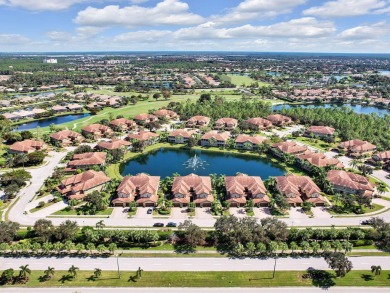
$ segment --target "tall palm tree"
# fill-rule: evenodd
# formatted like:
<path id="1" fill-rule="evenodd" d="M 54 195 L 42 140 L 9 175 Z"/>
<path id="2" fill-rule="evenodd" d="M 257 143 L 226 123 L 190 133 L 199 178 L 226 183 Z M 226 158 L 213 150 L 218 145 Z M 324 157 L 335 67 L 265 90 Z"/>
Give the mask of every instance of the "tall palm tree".
<path id="1" fill-rule="evenodd" d="M 381 274 L 381 270 L 382 270 L 381 266 L 377 266 L 373 265 L 371 267 L 371 272 L 375 274 L 373 275 L 379 275 Z"/>
<path id="2" fill-rule="evenodd" d="M 49 266 L 44 272 L 44 278 L 47 280 L 51 279 L 54 276 L 55 270 L 54 268 Z"/>
<path id="3" fill-rule="evenodd" d="M 97 279 L 101 276 L 102 272 L 102 270 L 98 268 L 95 268 L 93 275 L 95 279 Z"/>
<path id="4" fill-rule="evenodd" d="M 78 277 L 77 276 L 77 272 L 79 269 L 79 268 L 74 266 L 73 264 L 68 270 L 68 273 L 74 278 Z"/>
<path id="5" fill-rule="evenodd" d="M 29 265 L 23 265 L 25 266 L 20 266 L 19 278 L 24 280 L 28 280 L 28 275 L 32 274 L 31 273 L 31 269 L 28 268 Z"/>

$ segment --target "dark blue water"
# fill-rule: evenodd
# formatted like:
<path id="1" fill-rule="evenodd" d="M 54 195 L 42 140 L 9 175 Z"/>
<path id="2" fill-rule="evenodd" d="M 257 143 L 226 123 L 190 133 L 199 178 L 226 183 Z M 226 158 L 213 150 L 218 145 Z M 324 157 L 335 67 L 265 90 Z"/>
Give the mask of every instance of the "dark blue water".
<path id="1" fill-rule="evenodd" d="M 355 113 L 362 114 L 368 114 L 375 113 L 379 115 L 380 116 L 384 116 L 385 114 L 389 114 L 390 116 L 390 110 L 371 106 L 359 105 L 343 104 L 345 105 L 331 104 L 299 104 L 295 105 L 289 104 L 281 104 L 279 105 L 275 105 L 273 106 L 273 110 L 280 110 L 284 108 L 288 109 L 293 107 L 312 108 L 325 107 L 323 108 L 341 107 L 343 106 L 352 109 Z"/>
<path id="2" fill-rule="evenodd" d="M 165 177 L 170 176 L 174 173 L 178 173 L 181 175 L 186 175 L 193 173 L 200 175 L 219 174 L 230 175 L 234 175 L 239 172 L 254 176 L 259 176 L 264 180 L 271 176 L 281 176 L 286 172 L 270 163 L 263 160 L 257 156 L 229 154 L 211 152 L 196 150 L 172 149 L 167 149 L 161 148 L 161 149 L 141 156 L 128 162 L 122 167 L 121 172 L 123 176 L 131 174 L 135 175 L 142 172 L 151 175 Z M 203 168 L 199 168 L 195 170 L 189 168 L 184 164 L 196 154 L 204 161 Z"/>
<path id="3" fill-rule="evenodd" d="M 64 123 L 79 119 L 90 116 L 92 114 L 86 113 L 82 113 L 84 114 L 71 114 L 63 116 L 58 116 L 45 119 L 36 121 L 28 122 L 24 124 L 19 125 L 15 130 L 18 131 L 29 130 L 34 129 L 39 126 L 40 128 L 44 127 L 52 125 L 50 124 L 55 124 L 55 125 Z"/>

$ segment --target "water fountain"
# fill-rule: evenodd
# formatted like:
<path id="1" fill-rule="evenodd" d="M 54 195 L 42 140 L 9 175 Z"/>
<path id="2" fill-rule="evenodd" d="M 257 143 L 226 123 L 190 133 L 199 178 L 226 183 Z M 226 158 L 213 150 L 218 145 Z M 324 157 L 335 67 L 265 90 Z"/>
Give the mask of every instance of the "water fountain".
<path id="1" fill-rule="evenodd" d="M 183 165 L 187 167 L 185 168 L 189 168 L 193 170 L 200 169 L 198 168 L 204 169 L 207 164 L 207 163 L 198 156 L 195 154 L 193 157 L 186 161 Z"/>

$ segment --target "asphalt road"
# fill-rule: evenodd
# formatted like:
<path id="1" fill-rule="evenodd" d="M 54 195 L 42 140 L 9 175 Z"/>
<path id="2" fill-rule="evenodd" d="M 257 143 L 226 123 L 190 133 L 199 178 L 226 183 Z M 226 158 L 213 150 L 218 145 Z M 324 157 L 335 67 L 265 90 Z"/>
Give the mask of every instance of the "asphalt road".
<path id="1" fill-rule="evenodd" d="M 120 271 L 135 271 L 140 267 L 146 271 L 269 271 L 273 270 L 274 263 L 274 259 L 252 259 L 248 258 L 244 259 L 216 258 L 118 258 Z M 23 265 L 29 264 L 30 269 L 35 270 L 44 270 L 49 266 L 53 267 L 57 270 L 67 270 L 70 266 L 74 265 L 81 270 L 92 270 L 96 268 L 113 271 L 117 269 L 117 260 L 115 257 L 103 258 L 99 257 L 95 258 L 48 257 L 12 258 L 0 257 L 0 270 L 11 268 L 16 269 Z M 322 269 L 330 269 L 323 258 L 309 257 L 311 258 L 279 258 L 277 261 L 277 271 L 302 271 L 309 268 Z M 371 265 L 380 265 L 383 270 L 390 270 L 390 257 L 380 257 L 366 256 L 364 257 L 349 257 L 355 270 L 370 270 Z"/>
<path id="2" fill-rule="evenodd" d="M 323 292 L 325 289 L 314 287 L 292 287 L 270 288 L 111 288 L 107 287 L 105 288 L 27 288 L 4 288 L 0 291 L 3 293 L 31 293 L 29 292 L 38 293 L 43 292 L 74 293 L 106 293 L 107 291 L 112 292 L 129 292 L 152 293 L 182 293 L 180 292 L 191 293 L 203 292 L 212 293 L 233 293 L 237 292 L 244 293 L 252 293 L 257 292 L 268 293 L 312 293 Z M 326 289 L 326 292 L 337 293 L 347 293 L 351 292 L 358 293 L 364 293 L 368 291 L 371 293 L 388 293 L 390 288 L 374 288 L 370 287 L 369 289 L 364 287 L 332 287 Z"/>

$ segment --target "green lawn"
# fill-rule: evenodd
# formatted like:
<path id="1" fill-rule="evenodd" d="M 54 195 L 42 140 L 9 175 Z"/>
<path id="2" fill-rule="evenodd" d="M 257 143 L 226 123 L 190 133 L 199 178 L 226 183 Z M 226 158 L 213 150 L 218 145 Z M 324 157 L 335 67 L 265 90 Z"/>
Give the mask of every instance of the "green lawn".
<path id="1" fill-rule="evenodd" d="M 51 214 L 53 215 L 74 216 L 78 216 L 77 211 L 78 210 L 71 210 L 73 209 L 68 210 L 68 208 L 66 208 Z M 97 212 L 95 215 L 91 215 L 94 216 L 100 216 L 100 215 L 104 216 L 111 215 L 113 211 L 113 208 L 110 207 L 102 211 Z M 79 216 L 89 216 L 87 215 L 79 214 L 81 215 Z"/>
<path id="2" fill-rule="evenodd" d="M 292 139 L 314 147 L 323 151 L 327 151 L 334 147 L 334 144 L 330 144 L 318 139 L 312 139 L 304 137 L 292 137 Z"/>
<path id="3" fill-rule="evenodd" d="M 57 202 L 51 201 L 53 202 L 44 203 L 46 204 L 42 207 L 36 207 L 30 210 L 30 211 L 28 212 L 33 213 L 37 211 L 50 206 L 56 203 Z"/>
<path id="4" fill-rule="evenodd" d="M 372 206 L 372 208 L 364 207 L 363 206 L 363 210 L 364 214 L 360 215 L 363 216 L 367 213 L 371 213 L 376 212 L 384 208 L 384 206 L 377 204 L 373 203 Z M 334 211 L 330 209 L 328 210 L 330 214 L 338 216 L 342 216 L 341 217 L 345 215 L 348 216 L 359 216 L 352 212 L 346 213 L 337 213 Z"/>
<path id="5" fill-rule="evenodd" d="M 54 276 L 51 280 L 44 282 L 39 281 L 39 277 L 43 275 L 43 271 L 33 271 L 30 277 L 30 281 L 26 284 L 11 286 L 14 287 L 108 287 L 214 287 L 272 287 L 295 286 L 322 286 L 326 281 L 322 279 L 314 280 L 301 278 L 307 272 L 281 271 L 277 271 L 273 280 L 272 275 L 272 271 L 256 272 L 251 271 L 227 272 L 155 272 L 143 271 L 140 280 L 135 278 L 136 272 L 122 272 L 119 280 L 117 271 L 103 271 L 99 279 L 95 280 L 92 277 L 94 271 L 78 271 L 76 279 L 67 277 L 68 273 L 65 271 L 56 271 Z M 377 286 L 389 286 L 389 280 L 388 278 L 390 271 L 382 271 L 381 275 L 374 277 L 370 271 L 352 271 L 343 278 L 333 278 L 334 274 L 332 271 L 328 280 L 331 286 L 361 286 L 370 287 Z"/>
<path id="6" fill-rule="evenodd" d="M 229 74 L 225 75 L 221 75 L 221 78 L 224 80 L 229 81 L 233 84 L 237 86 L 240 86 L 244 84 L 246 85 L 244 86 L 248 86 L 256 82 L 257 81 L 253 79 L 248 76 L 242 75 L 238 75 Z M 260 86 L 268 86 L 269 84 L 262 82 L 258 82 Z"/>

